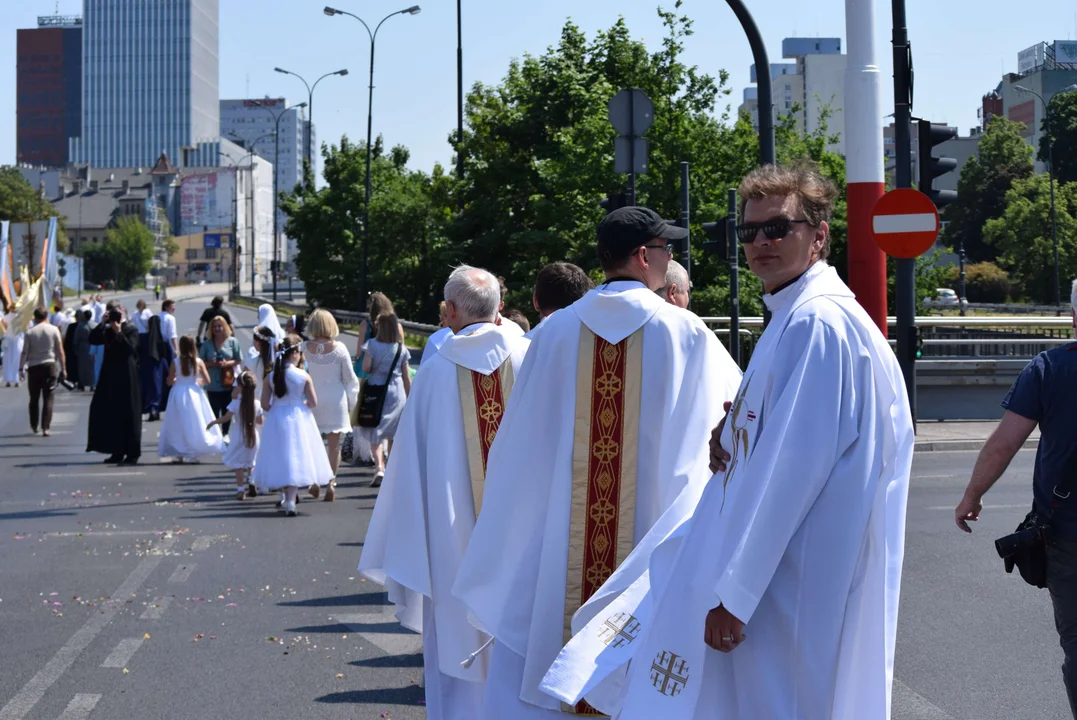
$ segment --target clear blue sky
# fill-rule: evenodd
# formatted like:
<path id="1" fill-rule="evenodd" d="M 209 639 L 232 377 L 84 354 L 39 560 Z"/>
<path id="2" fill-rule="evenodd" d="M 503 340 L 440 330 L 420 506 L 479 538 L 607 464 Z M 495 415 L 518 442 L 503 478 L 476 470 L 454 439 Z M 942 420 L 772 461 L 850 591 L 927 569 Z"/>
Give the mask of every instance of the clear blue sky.
<path id="1" fill-rule="evenodd" d="M 320 141 L 365 137 L 369 41 L 361 25 L 350 17 L 325 17 L 322 0 L 221 0 L 221 97 L 287 96 L 292 102 L 307 98 L 299 80 L 272 72 L 277 65 L 312 78 L 345 67 L 351 75 L 324 80 L 315 97 L 315 121 Z M 1075 38 L 1077 15 L 1072 0 L 1044 0 L 1015 11 L 1013 0 L 981 0 L 977 2 L 911 0 L 908 21 L 916 69 L 915 115 L 960 126 L 963 134 L 974 126 L 981 95 L 997 86 L 1002 73 L 1015 71 L 1018 51 L 1040 41 Z M 456 126 L 455 1 L 420 0 L 423 13 L 390 18 L 379 32 L 375 72 L 374 133 L 384 135 L 387 145 L 404 144 L 411 150 L 412 167 L 429 169 L 436 160 L 448 165 L 452 155 L 446 139 Z M 539 53 L 557 41 L 562 24 L 570 17 L 590 35 L 624 15 L 633 34 L 654 48 L 663 36 L 655 11 L 660 0 L 622 0 L 616 3 L 597 0 L 464 0 L 464 67 L 466 87 L 475 82 L 495 83 L 503 76 L 510 58 Z M 683 10 L 696 21 L 696 33 L 687 43 L 687 60 L 713 75 L 723 68 L 730 72 L 731 102 L 735 108 L 748 81 L 751 52 L 735 18 L 723 0 L 686 0 Z M 843 0 L 752 0 L 748 3 L 767 41 L 771 62 L 781 61 L 781 39 L 791 36 L 845 36 Z M 0 22 L 0 97 L 8 110 L 0 114 L 0 165 L 15 159 L 15 30 L 36 25 L 36 15 L 54 13 L 56 0 L 5 0 Z M 879 1 L 877 36 L 880 65 L 884 74 L 884 109 L 892 112 L 890 3 Z M 373 25 L 388 13 L 409 6 L 413 0 L 330 0 Z M 59 0 L 60 13 L 81 12 L 81 0 Z"/>

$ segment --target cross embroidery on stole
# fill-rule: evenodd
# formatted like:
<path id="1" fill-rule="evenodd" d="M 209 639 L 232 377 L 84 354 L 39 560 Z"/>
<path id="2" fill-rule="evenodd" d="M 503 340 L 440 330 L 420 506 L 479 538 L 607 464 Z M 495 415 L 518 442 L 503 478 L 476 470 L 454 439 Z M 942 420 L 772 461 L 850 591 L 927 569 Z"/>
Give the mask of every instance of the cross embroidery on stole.
<path id="1" fill-rule="evenodd" d="M 476 518 L 481 508 L 486 469 L 490 448 L 496 436 L 514 380 L 511 360 L 506 359 L 502 366 L 489 375 L 457 366 L 468 459 L 475 513 Z"/>

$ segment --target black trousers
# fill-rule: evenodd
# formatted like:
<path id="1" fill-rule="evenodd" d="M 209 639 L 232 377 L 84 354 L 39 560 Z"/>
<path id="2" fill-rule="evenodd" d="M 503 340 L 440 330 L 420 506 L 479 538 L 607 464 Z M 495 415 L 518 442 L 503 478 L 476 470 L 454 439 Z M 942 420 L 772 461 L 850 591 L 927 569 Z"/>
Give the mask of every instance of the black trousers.
<path id="1" fill-rule="evenodd" d="M 1047 582 L 1053 605 L 1056 627 L 1064 654 L 1062 671 L 1072 715 L 1077 719 L 1077 542 L 1054 540 L 1047 545 Z"/>
<path id="2" fill-rule="evenodd" d="M 215 417 L 220 417 L 227 411 L 227 407 L 230 403 L 232 399 L 232 390 L 225 390 L 223 391 L 207 391 L 207 396 Z M 222 424 L 221 426 L 222 436 L 228 436 L 230 425 L 230 421 Z"/>
<path id="3" fill-rule="evenodd" d="M 53 412 L 54 394 L 58 381 L 58 371 L 55 363 L 46 363 L 30 367 L 27 371 L 27 375 L 30 399 L 29 406 L 29 412 L 31 429 L 36 432 L 40 421 L 40 427 L 44 432 L 50 429 Z"/>

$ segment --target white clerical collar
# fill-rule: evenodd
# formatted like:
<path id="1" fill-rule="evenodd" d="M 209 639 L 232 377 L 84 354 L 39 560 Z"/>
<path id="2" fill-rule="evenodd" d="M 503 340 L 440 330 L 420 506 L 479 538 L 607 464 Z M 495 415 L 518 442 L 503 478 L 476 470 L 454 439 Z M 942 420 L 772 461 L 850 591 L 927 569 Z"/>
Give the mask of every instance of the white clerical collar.
<path id="1" fill-rule="evenodd" d="M 462 329 L 460 333 L 450 335 L 439 348 L 438 354 L 457 365 L 488 375 L 501 366 L 511 353 L 516 343 L 520 341 L 520 337 L 511 331 L 490 323 L 478 323 Z"/>
<path id="2" fill-rule="evenodd" d="M 570 307 L 584 325 L 601 338 L 612 344 L 619 343 L 648 322 L 665 305 L 664 301 L 639 281 L 617 281 L 605 283 L 592 290 Z"/>
<path id="3" fill-rule="evenodd" d="M 769 310 L 773 313 L 784 307 L 792 300 L 800 295 L 802 291 L 811 281 L 820 276 L 830 267 L 824 260 L 817 261 L 797 279 L 792 283 L 780 289 L 777 293 L 764 295 L 763 300 Z"/>

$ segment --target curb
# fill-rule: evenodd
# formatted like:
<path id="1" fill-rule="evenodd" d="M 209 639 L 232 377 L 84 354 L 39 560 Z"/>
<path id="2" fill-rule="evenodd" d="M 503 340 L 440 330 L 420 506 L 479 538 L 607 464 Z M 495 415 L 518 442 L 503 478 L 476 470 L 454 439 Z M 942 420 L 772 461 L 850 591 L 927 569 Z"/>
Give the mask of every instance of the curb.
<path id="1" fill-rule="evenodd" d="M 950 440 L 928 441 L 916 442 L 914 446 L 914 452 L 967 451 L 979 451 L 985 443 L 986 439 L 981 440 Z M 1038 447 L 1039 439 L 1030 439 L 1025 442 L 1021 449 L 1034 449 Z"/>

